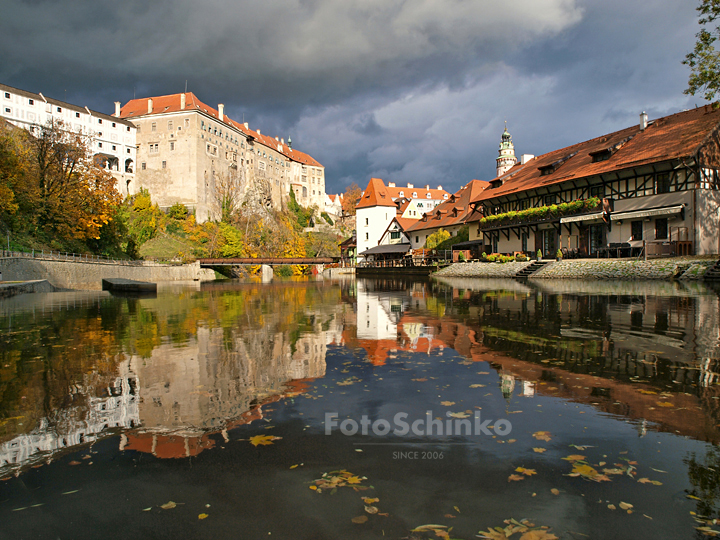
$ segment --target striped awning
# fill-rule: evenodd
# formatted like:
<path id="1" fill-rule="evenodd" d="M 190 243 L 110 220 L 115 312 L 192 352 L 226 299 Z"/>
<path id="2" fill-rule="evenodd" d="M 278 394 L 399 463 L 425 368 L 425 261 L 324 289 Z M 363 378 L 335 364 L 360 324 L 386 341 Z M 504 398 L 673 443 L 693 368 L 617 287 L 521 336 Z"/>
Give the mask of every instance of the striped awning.
<path id="1" fill-rule="evenodd" d="M 612 213 L 611 217 L 612 221 L 639 219 L 650 217 L 672 215 L 681 213 L 684 209 L 684 205 L 677 205 L 673 206 L 625 212 Z"/>
<path id="2" fill-rule="evenodd" d="M 560 223 L 570 223 L 577 222 L 598 220 L 602 220 L 603 214 L 602 212 L 597 212 L 599 213 L 583 214 L 564 217 L 560 218 Z"/>

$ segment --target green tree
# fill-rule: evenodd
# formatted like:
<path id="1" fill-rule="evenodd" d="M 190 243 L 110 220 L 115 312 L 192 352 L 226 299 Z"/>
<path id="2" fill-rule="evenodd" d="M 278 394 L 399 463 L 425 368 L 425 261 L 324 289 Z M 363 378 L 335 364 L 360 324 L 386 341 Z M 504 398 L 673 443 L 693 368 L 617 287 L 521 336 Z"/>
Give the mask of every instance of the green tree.
<path id="1" fill-rule="evenodd" d="M 715 47 L 715 43 L 720 36 L 720 26 L 712 25 L 720 15 L 720 0 L 702 0 L 700 6 L 696 8 L 700 15 L 699 22 L 702 28 L 696 35 L 697 39 L 693 52 L 687 54 L 685 59 L 682 63 L 689 66 L 691 70 L 687 88 L 683 93 L 695 95 L 701 93 L 706 100 L 713 101 L 720 88 L 720 54 Z"/>
<path id="2" fill-rule="evenodd" d="M 446 240 L 448 240 L 451 236 L 449 232 L 441 228 L 439 230 L 432 234 L 428 236 L 424 246 L 427 249 L 433 249 Z"/>

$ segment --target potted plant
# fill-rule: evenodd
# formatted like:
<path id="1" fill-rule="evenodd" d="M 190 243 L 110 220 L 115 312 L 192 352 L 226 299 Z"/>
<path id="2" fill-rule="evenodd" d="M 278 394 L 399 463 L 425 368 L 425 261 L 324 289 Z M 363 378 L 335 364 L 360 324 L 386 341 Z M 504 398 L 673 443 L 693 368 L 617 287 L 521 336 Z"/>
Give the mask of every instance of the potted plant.
<path id="1" fill-rule="evenodd" d="M 559 248 L 556 253 L 556 259 L 557 261 L 561 261 L 563 258 L 562 252 Z"/>
<path id="2" fill-rule="evenodd" d="M 542 252 L 539 248 L 537 251 L 537 260 L 540 261 L 542 260 Z"/>

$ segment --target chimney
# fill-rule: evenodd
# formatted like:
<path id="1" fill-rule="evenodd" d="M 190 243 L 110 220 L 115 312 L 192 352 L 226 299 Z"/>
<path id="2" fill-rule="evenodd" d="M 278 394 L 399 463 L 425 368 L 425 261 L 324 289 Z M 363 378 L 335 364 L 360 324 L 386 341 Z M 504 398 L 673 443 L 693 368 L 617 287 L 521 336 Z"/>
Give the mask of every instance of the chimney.
<path id="1" fill-rule="evenodd" d="M 151 114 L 153 110 L 153 101 L 150 97 L 150 99 L 148 99 L 148 114 Z"/>
<path id="2" fill-rule="evenodd" d="M 279 141 L 279 139 L 276 135 L 275 140 L 278 141 Z"/>
<path id="3" fill-rule="evenodd" d="M 281 144 L 284 144 L 284 138 L 281 138 Z"/>
<path id="4" fill-rule="evenodd" d="M 260 129 L 256 129 L 257 134 L 260 135 L 261 135 L 261 133 Z"/>
<path id="5" fill-rule="evenodd" d="M 186 97 L 185 93 L 181 93 L 180 98 L 180 106 L 181 110 L 184 110 L 186 106 Z"/>
<path id="6" fill-rule="evenodd" d="M 397 187 L 396 186 L 396 184 L 391 182 L 388 182 L 388 187 L 393 188 Z"/>
<path id="7" fill-rule="evenodd" d="M 414 188 L 414 185 L 409 183 L 407 184 L 407 188 L 411 189 Z"/>
<path id="8" fill-rule="evenodd" d="M 640 115 L 640 121 L 639 126 L 641 131 L 643 131 L 647 128 L 648 122 L 648 118 L 647 114 L 644 110 Z"/>
<path id="9" fill-rule="evenodd" d="M 114 116 L 118 117 L 120 116 L 121 104 L 120 102 L 116 101 L 115 103 L 114 101 L 115 107 L 115 111 Z"/>
<path id="10" fill-rule="evenodd" d="M 218 117 L 220 121 L 224 121 L 224 104 L 219 104 L 218 107 Z"/>
<path id="11" fill-rule="evenodd" d="M 531 154 L 522 154 L 520 159 L 520 163 L 522 164 L 526 164 L 527 163 L 535 158 L 535 156 Z"/>
<path id="12" fill-rule="evenodd" d="M 244 125 L 245 129 L 249 129 L 249 125 L 246 121 L 243 125 Z"/>
<path id="13" fill-rule="evenodd" d="M 437 188 L 438 190 L 442 190 L 442 186 L 440 185 L 438 185 Z"/>
<path id="14" fill-rule="evenodd" d="M 426 185 L 425 189 L 428 190 L 430 190 L 430 186 L 428 185 Z"/>

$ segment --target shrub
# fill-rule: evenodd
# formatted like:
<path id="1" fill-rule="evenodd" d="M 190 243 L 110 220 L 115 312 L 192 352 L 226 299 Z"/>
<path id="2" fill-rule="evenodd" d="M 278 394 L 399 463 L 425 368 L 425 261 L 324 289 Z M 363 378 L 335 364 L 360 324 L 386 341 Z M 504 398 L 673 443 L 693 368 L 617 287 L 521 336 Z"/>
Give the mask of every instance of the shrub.
<path id="1" fill-rule="evenodd" d="M 321 217 L 331 226 L 335 225 L 334 224 L 328 213 L 323 211 L 321 214 Z"/>

